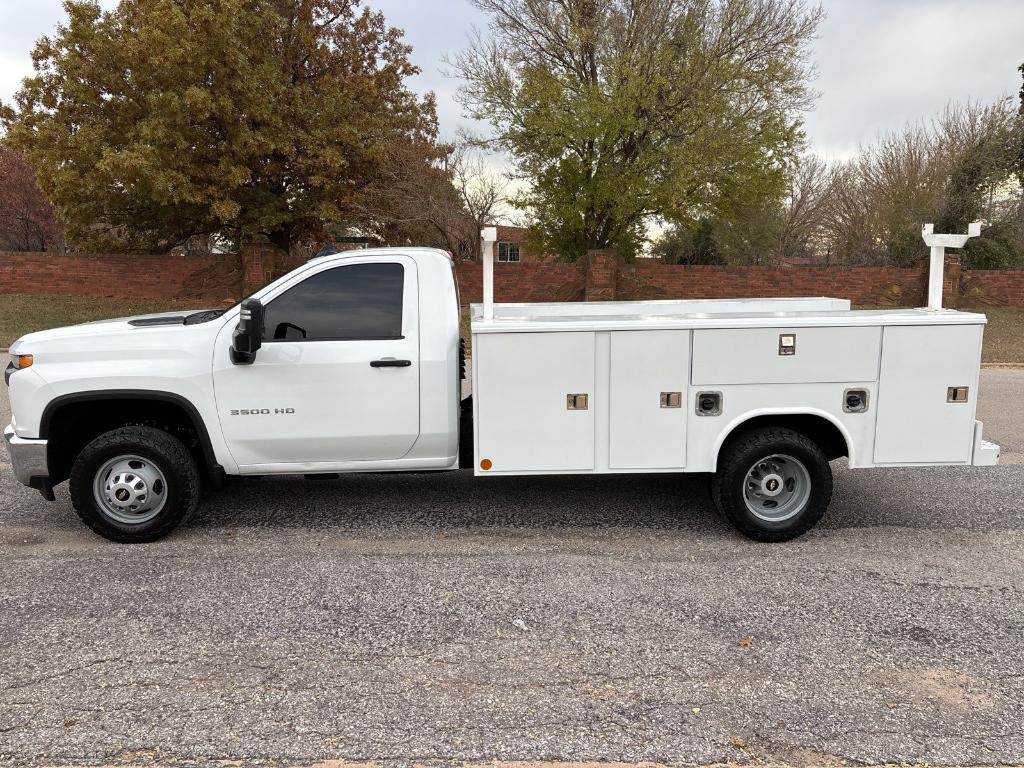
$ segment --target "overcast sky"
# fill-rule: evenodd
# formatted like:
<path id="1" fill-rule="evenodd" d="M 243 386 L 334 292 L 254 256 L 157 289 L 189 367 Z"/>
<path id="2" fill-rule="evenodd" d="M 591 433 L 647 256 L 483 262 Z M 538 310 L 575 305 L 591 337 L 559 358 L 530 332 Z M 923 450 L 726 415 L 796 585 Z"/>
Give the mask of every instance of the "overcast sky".
<path id="1" fill-rule="evenodd" d="M 846 157 L 880 133 L 939 113 L 950 99 L 986 101 L 1016 93 L 1021 83 L 1016 67 L 1024 61 L 1024 0 L 825 0 L 826 16 L 813 52 L 819 74 L 813 86 L 821 95 L 814 110 L 806 116 L 806 129 L 812 149 L 831 157 Z M 443 76 L 442 55 L 462 49 L 473 24 L 483 27 L 486 20 L 465 0 L 369 0 L 370 5 L 383 11 L 390 24 L 402 28 L 413 49 L 413 61 L 423 70 L 412 85 L 420 91 L 433 90 L 437 96 L 442 133 L 449 138 L 460 125 L 468 125 L 453 98 L 457 83 Z M 60 0 L 0 0 L 0 99 L 8 101 L 23 76 L 31 72 L 30 49 L 37 38 L 52 31 L 63 15 Z M 103 7 L 115 6 L 114 0 L 102 0 Z"/>

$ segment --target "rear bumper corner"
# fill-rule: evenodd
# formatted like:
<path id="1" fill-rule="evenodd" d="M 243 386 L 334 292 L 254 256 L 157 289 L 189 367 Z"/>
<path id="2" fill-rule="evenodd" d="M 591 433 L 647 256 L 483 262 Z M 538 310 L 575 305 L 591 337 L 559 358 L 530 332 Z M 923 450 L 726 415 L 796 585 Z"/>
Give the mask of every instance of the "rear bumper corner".
<path id="1" fill-rule="evenodd" d="M 1000 455 L 1000 446 L 997 444 L 984 439 L 982 435 L 983 429 L 983 425 L 981 421 L 975 421 L 975 425 L 972 458 L 972 465 L 979 466 L 993 466 L 998 463 Z"/>

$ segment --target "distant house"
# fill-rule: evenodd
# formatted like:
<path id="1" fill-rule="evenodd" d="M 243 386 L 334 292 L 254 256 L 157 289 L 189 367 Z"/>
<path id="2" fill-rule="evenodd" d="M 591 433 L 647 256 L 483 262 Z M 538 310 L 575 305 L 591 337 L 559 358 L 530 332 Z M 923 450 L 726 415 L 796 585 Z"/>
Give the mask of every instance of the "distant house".
<path id="1" fill-rule="evenodd" d="M 528 229 L 524 227 L 501 225 L 492 225 L 497 227 L 498 238 L 496 252 L 496 262 L 512 264 L 542 262 L 552 258 L 532 249 L 526 244 Z M 452 231 L 450 240 L 454 240 L 457 244 L 454 256 L 458 261 L 477 261 L 479 257 L 479 235 L 471 223 L 468 229 L 464 227 Z M 363 248 L 373 248 L 389 244 L 373 237 L 365 235 L 332 237 L 321 246 L 313 250 L 310 255 L 324 248 L 330 248 L 332 252 Z M 410 245 L 418 245 L 422 243 L 411 242 Z"/>
<path id="2" fill-rule="evenodd" d="M 497 246 L 496 261 L 500 263 L 534 263 L 548 260 L 549 256 L 532 250 L 526 245 L 527 228 L 514 226 L 496 225 L 497 231 Z"/>

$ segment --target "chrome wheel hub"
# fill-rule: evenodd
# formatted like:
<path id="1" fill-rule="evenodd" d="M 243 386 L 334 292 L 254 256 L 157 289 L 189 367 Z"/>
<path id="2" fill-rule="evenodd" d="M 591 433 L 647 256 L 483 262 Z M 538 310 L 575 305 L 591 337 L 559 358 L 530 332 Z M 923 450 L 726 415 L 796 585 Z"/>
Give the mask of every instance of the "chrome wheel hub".
<path id="1" fill-rule="evenodd" d="M 811 490 L 810 474 L 804 464 L 794 457 L 780 454 L 774 454 L 756 461 L 747 472 L 744 482 L 744 501 L 749 511 L 758 518 L 770 522 L 781 522 L 794 516 L 804 509 L 809 499 Z"/>
<path id="2" fill-rule="evenodd" d="M 107 461 L 95 475 L 93 484 L 94 496 L 99 509 L 103 514 L 119 523 L 133 525 L 144 523 L 154 518 L 165 506 L 167 495 L 167 482 L 162 470 L 151 460 L 135 455 L 122 455 Z"/>

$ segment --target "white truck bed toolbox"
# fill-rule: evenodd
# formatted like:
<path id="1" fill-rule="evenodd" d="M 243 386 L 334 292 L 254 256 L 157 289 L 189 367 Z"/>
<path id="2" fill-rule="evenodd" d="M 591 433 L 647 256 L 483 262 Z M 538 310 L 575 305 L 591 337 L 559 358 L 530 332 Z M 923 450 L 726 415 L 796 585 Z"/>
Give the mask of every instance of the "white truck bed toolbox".
<path id="1" fill-rule="evenodd" d="M 610 302 L 606 304 L 494 305 L 494 318 L 484 320 L 479 306 L 472 306 L 475 472 L 497 474 L 714 471 L 716 453 L 731 429 L 754 417 L 807 413 L 831 422 L 847 442 L 851 466 L 911 464 L 964 464 L 989 460 L 991 451 L 975 447 L 974 430 L 978 364 L 984 315 L 963 312 L 908 309 L 856 311 L 834 308 L 845 302 L 824 299 L 782 301 Z M 709 393 L 722 403 L 713 413 L 701 413 L 697 400 Z M 850 409 L 844 400 L 851 389 L 867 400 L 864 409 Z M 971 381 L 961 381 L 964 371 L 970 372 Z"/>

